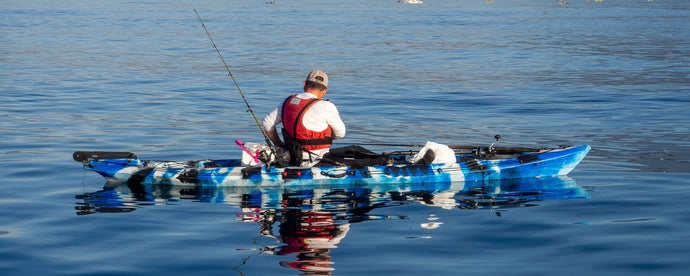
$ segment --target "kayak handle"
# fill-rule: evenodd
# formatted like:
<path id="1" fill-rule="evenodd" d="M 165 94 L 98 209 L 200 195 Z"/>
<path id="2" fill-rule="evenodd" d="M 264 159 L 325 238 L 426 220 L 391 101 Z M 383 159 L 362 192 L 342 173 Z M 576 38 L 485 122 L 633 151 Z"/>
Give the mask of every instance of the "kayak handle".
<path id="1" fill-rule="evenodd" d="M 338 174 L 331 174 L 327 172 L 323 171 L 321 171 L 321 174 L 325 176 L 327 176 L 333 178 L 341 178 L 351 173 L 348 171 L 346 171 L 342 173 Z"/>

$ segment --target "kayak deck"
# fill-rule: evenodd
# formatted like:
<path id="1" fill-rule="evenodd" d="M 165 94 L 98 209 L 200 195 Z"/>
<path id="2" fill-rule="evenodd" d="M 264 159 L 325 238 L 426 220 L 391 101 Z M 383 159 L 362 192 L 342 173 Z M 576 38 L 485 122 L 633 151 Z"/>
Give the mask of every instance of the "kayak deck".
<path id="1" fill-rule="evenodd" d="M 108 180 L 157 184 L 214 186 L 265 186 L 317 184 L 321 183 L 336 184 L 433 183 L 448 182 L 479 181 L 547 176 L 566 175 L 584 158 L 591 148 L 587 145 L 582 146 L 515 153 L 493 154 L 478 158 L 477 153 L 456 153 L 456 163 L 434 164 L 413 164 L 407 161 L 409 154 L 398 152 L 387 155 L 395 161 L 392 165 L 355 167 L 342 166 L 330 167 L 291 167 L 243 166 L 240 159 L 177 161 L 163 161 L 141 160 L 131 153 L 91 152 L 74 152 L 74 160 L 84 163 L 84 168 L 99 173 Z"/>

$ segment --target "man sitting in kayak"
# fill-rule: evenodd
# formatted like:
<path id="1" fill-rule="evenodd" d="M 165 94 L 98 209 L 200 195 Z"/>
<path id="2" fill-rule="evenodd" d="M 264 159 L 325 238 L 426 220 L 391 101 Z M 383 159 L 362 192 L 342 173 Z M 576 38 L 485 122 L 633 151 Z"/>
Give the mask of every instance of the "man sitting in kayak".
<path id="1" fill-rule="evenodd" d="M 327 91 L 328 79 L 327 75 L 321 70 L 313 70 L 308 75 L 304 83 L 304 93 L 291 95 L 265 117 L 262 124 L 269 138 L 275 145 L 287 148 L 291 155 L 290 165 L 312 166 L 319 162 L 324 155 L 329 152 L 333 140 L 343 138 L 346 132 L 345 125 L 341 119 L 336 106 L 327 100 L 321 100 Z M 283 124 L 283 136 L 284 142 L 280 140 L 276 128 L 279 123 Z"/>

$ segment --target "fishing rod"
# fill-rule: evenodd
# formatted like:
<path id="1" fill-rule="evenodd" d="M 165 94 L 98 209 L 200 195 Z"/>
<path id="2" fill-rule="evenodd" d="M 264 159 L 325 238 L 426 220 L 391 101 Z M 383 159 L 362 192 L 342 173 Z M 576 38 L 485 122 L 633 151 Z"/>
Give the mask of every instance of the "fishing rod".
<path id="1" fill-rule="evenodd" d="M 196 9 L 193 9 L 197 17 L 211 42 L 213 47 L 216 51 L 226 69 L 229 74 L 243 100 L 256 123 L 265 139 L 266 142 L 274 157 L 277 157 L 276 152 L 271 142 L 252 109 L 234 77 L 229 67 L 222 56 L 212 37 L 206 27 L 203 21 L 198 13 Z"/>
<path id="2" fill-rule="evenodd" d="M 520 147 L 497 147 L 492 145 L 490 146 L 464 145 L 448 145 L 448 147 L 454 150 L 473 150 L 485 148 L 495 152 L 502 153 L 509 153 L 532 152 L 539 152 L 543 149 L 534 148 Z M 421 148 L 425 146 L 424 144 L 416 144 L 412 143 L 408 144 L 398 143 L 356 143 L 353 145 L 368 146 L 377 146 L 398 147 Z"/>
<path id="3" fill-rule="evenodd" d="M 382 146 L 403 147 L 424 147 L 425 145 L 426 144 L 418 143 L 358 143 L 356 145 Z M 475 145 L 447 145 L 452 149 L 474 149 L 478 147 Z M 499 135 L 495 135 L 496 142 L 498 142 L 498 140 L 502 137 Z M 496 143 L 492 143 L 490 147 L 494 147 L 492 146 Z"/>
<path id="4" fill-rule="evenodd" d="M 540 152 L 542 149 L 529 148 L 525 147 L 495 147 L 494 145 L 498 142 L 501 137 L 500 135 L 495 135 L 496 142 L 487 147 L 483 146 L 471 145 L 448 145 L 448 147 L 454 150 L 473 150 L 480 150 L 485 147 L 489 152 L 496 153 L 510 153 L 533 152 Z M 423 147 L 426 145 L 420 144 L 410 143 L 404 144 L 406 143 L 358 143 L 354 145 L 380 146 L 403 147 L 410 147 L 412 148 Z"/>

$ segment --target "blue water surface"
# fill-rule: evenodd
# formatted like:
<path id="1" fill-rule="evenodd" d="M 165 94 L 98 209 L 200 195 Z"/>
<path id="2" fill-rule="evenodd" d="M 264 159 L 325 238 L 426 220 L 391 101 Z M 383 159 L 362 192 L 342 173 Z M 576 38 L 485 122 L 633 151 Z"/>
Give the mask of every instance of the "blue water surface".
<path id="1" fill-rule="evenodd" d="M 425 0 L 423 4 L 403 4 L 395 0 L 311 1 L 166 1 L 24 1 L 0 2 L 0 211 L 0 269 L 3 275 L 329 275 L 492 275 L 683 275 L 690 272 L 690 217 L 687 206 L 690 146 L 690 28 L 690 2 L 673 0 L 574 0 L 562 5 L 555 0 Z M 539 147 L 588 144 L 594 149 L 567 178 L 409 187 L 305 187 L 300 190 L 260 189 L 192 189 L 188 187 L 132 186 L 108 183 L 71 159 L 76 150 L 130 151 L 145 159 L 180 160 L 239 157 L 241 151 L 234 141 L 263 142 L 263 137 L 192 9 L 198 11 L 259 120 L 289 94 L 300 92 L 307 72 L 320 68 L 330 75 L 328 98 L 338 107 L 349 132 L 338 144 L 419 144 L 431 141 L 447 144 L 491 144 L 501 134 L 499 145 Z M 399 150 L 388 146 L 368 145 L 373 151 Z"/>

